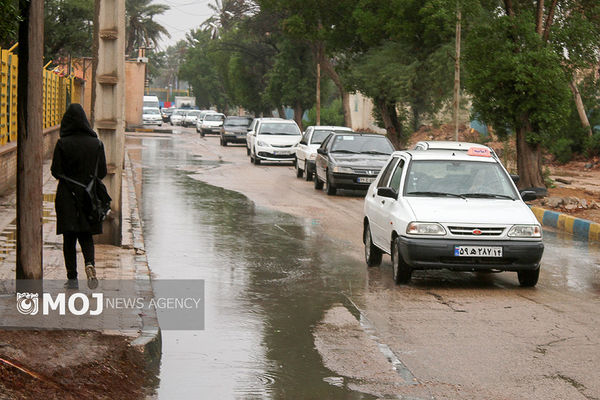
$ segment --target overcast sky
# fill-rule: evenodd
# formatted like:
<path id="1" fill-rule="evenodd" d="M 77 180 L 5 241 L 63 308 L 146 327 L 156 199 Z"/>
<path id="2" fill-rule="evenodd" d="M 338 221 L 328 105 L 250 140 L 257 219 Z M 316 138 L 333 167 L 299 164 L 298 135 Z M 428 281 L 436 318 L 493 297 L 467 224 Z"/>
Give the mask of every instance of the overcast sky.
<path id="1" fill-rule="evenodd" d="M 209 3 L 214 4 L 215 0 L 154 0 L 153 3 L 169 5 L 170 9 L 165 14 L 156 17 L 156 21 L 163 25 L 169 32 L 172 38 L 165 38 L 160 42 L 160 46 L 163 50 L 170 45 L 174 44 L 178 41 L 185 38 L 185 34 L 191 30 L 196 28 L 204 21 L 211 16 L 212 13 L 208 6 Z"/>

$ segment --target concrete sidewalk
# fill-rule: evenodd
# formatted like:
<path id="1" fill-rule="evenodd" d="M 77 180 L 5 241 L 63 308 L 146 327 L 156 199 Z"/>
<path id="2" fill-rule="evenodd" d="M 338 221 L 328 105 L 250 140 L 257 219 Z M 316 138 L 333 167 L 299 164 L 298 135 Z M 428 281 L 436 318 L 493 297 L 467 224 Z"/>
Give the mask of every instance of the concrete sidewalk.
<path id="1" fill-rule="evenodd" d="M 123 179 L 122 195 L 123 225 L 123 246 L 96 245 L 96 265 L 98 280 L 134 281 L 138 297 L 153 298 L 149 269 L 144 248 L 140 221 L 133 181 L 133 174 L 130 161 L 127 156 Z M 56 235 L 56 216 L 54 206 L 57 182 L 50 173 L 50 161 L 45 161 L 43 169 L 43 237 L 44 241 L 43 258 L 43 280 L 67 280 L 62 251 L 62 235 Z M 136 345 L 153 357 L 160 351 L 160 334 L 156 312 L 140 314 L 135 313 L 123 314 L 116 329 L 102 330 L 103 334 L 128 336 L 132 338 L 132 344 Z M 0 280 L 7 281 L 15 279 L 16 249 L 16 193 L 0 198 Z M 84 261 L 78 245 L 78 270 L 80 283 L 85 280 Z"/>

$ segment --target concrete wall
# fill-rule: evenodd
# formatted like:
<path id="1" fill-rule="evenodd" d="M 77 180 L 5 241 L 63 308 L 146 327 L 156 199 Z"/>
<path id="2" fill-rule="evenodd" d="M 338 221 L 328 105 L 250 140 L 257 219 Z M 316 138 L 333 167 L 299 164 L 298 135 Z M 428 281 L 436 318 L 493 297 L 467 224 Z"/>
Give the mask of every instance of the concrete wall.
<path id="1" fill-rule="evenodd" d="M 12 142 L 0 147 L 0 195 L 3 195 L 12 191 L 16 190 L 16 174 L 17 142 Z M 44 158 L 46 159 L 51 158 L 54 150 L 55 145 L 59 137 L 59 126 L 58 126 L 47 129 L 43 131 Z"/>
<path id="2" fill-rule="evenodd" d="M 367 130 L 385 134 L 386 130 L 376 126 L 372 113 L 374 106 L 370 98 L 365 96 L 360 93 L 350 94 L 350 103 L 352 123 L 352 129 L 356 131 Z"/>
<path id="3" fill-rule="evenodd" d="M 141 124 L 144 90 L 145 72 L 146 64 L 133 61 L 127 61 L 125 67 L 125 118 L 126 126 L 139 125 Z"/>

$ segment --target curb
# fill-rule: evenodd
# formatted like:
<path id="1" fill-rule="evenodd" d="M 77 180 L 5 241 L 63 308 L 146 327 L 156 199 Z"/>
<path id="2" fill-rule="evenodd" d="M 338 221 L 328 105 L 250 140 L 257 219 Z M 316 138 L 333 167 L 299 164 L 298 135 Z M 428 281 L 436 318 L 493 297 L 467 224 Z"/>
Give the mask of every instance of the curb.
<path id="1" fill-rule="evenodd" d="M 152 128 L 146 127 L 140 127 L 130 126 L 132 127 L 128 127 L 127 133 L 133 133 L 131 132 L 140 133 L 162 133 L 171 134 L 173 133 L 173 129 L 172 127 L 168 128 L 156 127 Z"/>
<path id="2" fill-rule="evenodd" d="M 135 252 L 135 276 L 138 295 L 149 300 L 154 297 L 151 281 L 151 275 L 145 250 L 141 222 L 135 190 L 133 168 L 128 153 L 125 151 L 125 169 L 127 185 L 126 191 L 128 196 L 129 214 L 129 224 L 123 224 L 124 228 L 126 225 L 130 232 L 123 232 L 123 238 L 128 233 L 130 238 L 125 246 L 130 246 Z M 155 369 L 160 363 L 162 343 L 161 333 L 156 312 L 150 314 L 141 314 L 142 324 L 142 329 L 139 336 L 132 341 L 131 345 L 143 353 L 148 366 Z"/>
<path id="3" fill-rule="evenodd" d="M 553 227 L 572 234 L 577 237 L 592 241 L 600 241 L 600 224 L 591 221 L 570 216 L 566 214 L 548 210 L 541 208 L 542 207 L 530 206 L 531 209 L 538 220 L 543 225 Z"/>

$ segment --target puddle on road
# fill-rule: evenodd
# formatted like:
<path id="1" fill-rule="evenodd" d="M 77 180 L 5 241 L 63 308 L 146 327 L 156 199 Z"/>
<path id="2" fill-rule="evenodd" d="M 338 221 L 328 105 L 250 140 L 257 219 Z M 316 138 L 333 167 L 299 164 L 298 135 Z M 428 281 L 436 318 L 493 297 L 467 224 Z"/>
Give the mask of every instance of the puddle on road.
<path id="1" fill-rule="evenodd" d="M 145 243 L 149 262 L 154 276 L 163 279 L 206 279 L 206 314 L 204 331 L 164 331 L 162 359 L 158 397 L 162 399 L 181 398 L 277 398 L 368 399 L 372 396 L 350 390 L 343 380 L 331 378 L 336 374 L 324 367 L 320 356 L 314 346 L 312 331 L 332 305 L 341 301 L 344 295 L 365 287 L 366 271 L 355 259 L 343 256 L 345 249 L 320 234 L 317 226 L 285 214 L 270 211 L 256 206 L 242 195 L 202 183 L 190 178 L 182 165 L 194 169 L 202 166 L 202 161 L 173 149 L 169 142 L 145 140 L 143 156 L 142 213 Z"/>

